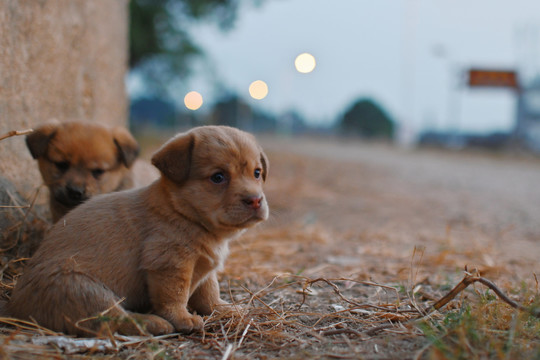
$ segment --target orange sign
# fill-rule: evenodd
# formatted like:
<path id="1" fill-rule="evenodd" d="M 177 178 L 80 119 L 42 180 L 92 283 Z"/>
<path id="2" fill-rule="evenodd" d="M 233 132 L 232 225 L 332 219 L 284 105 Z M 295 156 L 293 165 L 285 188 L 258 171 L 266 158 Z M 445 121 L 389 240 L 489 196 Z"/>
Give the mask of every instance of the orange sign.
<path id="1" fill-rule="evenodd" d="M 469 74 L 468 85 L 472 87 L 508 87 L 516 89 L 519 89 L 517 74 L 515 71 L 494 70 L 474 69 L 470 69 Z"/>

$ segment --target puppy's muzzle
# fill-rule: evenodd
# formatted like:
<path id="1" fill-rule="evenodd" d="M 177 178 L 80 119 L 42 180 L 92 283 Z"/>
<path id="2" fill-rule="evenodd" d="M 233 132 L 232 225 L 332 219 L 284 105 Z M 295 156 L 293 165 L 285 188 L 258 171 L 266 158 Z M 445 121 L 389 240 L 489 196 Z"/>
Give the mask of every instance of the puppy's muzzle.
<path id="1" fill-rule="evenodd" d="M 61 203 L 67 206 L 75 206 L 80 204 L 87 200 L 89 197 L 84 186 L 82 186 L 71 184 L 67 184 L 63 190 L 55 194 L 55 199 Z"/>
<path id="2" fill-rule="evenodd" d="M 264 200 L 263 196 L 255 195 L 257 196 L 251 196 L 245 197 L 242 201 L 245 205 L 255 210 L 257 210 L 261 208 L 263 200 Z"/>

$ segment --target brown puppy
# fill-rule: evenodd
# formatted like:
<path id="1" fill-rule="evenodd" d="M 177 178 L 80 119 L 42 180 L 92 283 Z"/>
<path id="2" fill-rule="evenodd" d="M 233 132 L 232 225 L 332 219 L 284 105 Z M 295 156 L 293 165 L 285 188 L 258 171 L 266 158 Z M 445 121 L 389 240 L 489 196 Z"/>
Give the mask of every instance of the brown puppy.
<path id="1" fill-rule="evenodd" d="M 139 152 L 138 144 L 129 131 L 122 127 L 108 128 L 102 125 L 94 123 L 74 122 L 62 123 L 55 121 L 44 124 L 26 137 L 26 143 L 33 157 L 38 160 L 39 168 L 44 182 L 49 189 L 49 203 L 53 221 L 57 221 L 70 210 L 95 195 L 126 189 L 133 187 L 133 182 L 131 168 Z"/>
<path id="2" fill-rule="evenodd" d="M 133 323 L 125 320 L 131 318 L 142 324 L 151 334 L 161 334 L 175 331 L 188 332 L 201 329 L 204 323 L 198 314 L 206 315 L 225 303 L 220 297 L 216 272 L 222 267 L 228 252 L 228 241 L 242 233 L 246 229 L 267 218 L 269 211 L 262 187 L 268 172 L 268 160 L 252 135 L 229 127 L 208 126 L 197 128 L 177 136 L 166 143 L 153 155 L 152 162 L 161 172 L 161 178 L 149 186 L 95 197 L 68 213 L 62 222 L 58 222 L 49 232 L 16 285 L 8 306 L 9 315 L 23 319 L 34 319 L 41 325 L 57 331 L 83 335 L 98 331 L 103 322 L 98 319 L 100 314 L 123 320 L 112 325 L 114 330 L 127 334 L 136 332 Z"/>

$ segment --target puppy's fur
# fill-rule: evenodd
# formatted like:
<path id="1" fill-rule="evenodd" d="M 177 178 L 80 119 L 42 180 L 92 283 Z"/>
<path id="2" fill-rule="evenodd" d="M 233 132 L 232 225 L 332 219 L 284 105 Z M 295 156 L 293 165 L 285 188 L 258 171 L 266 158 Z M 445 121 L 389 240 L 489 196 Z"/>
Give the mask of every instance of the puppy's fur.
<path id="1" fill-rule="evenodd" d="M 58 220 L 69 211 L 91 197 L 99 194 L 131 188 L 134 184 L 131 168 L 139 152 L 138 144 L 129 131 L 121 127 L 108 128 L 102 125 L 94 123 L 74 122 L 61 123 L 57 121 L 52 121 L 43 125 L 26 137 L 27 146 L 33 157 L 38 160 L 39 168 L 44 182 L 49 189 L 49 202 L 53 223 Z"/>
<path id="2" fill-rule="evenodd" d="M 228 241 L 250 227 L 268 217 L 268 207 L 262 188 L 268 172 L 268 159 L 252 135 L 229 127 L 208 126 L 197 128 L 173 138 L 154 154 L 152 162 L 161 172 L 161 178 L 149 186 L 95 197 L 74 209 L 51 229 L 16 285 L 7 308 L 11 316 L 23 319 L 34 319 L 41 325 L 56 331 L 84 335 L 98 331 L 102 323 L 95 317 L 105 312 L 107 316 L 120 319 L 112 329 L 126 334 L 137 333 L 133 323 L 125 320 L 133 318 L 153 334 L 163 334 L 175 331 L 188 332 L 201 329 L 204 323 L 198 313 L 205 316 L 226 303 L 220 299 L 216 273 L 222 266 L 228 251 Z"/>

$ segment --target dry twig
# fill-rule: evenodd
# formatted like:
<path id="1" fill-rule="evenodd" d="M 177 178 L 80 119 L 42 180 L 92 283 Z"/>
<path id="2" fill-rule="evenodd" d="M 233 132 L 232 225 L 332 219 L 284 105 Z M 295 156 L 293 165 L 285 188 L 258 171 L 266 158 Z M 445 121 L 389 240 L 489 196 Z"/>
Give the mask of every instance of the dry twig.
<path id="1" fill-rule="evenodd" d="M 377 308 L 377 309 L 386 311 L 389 309 L 378 306 L 369 304 L 361 304 L 354 301 L 343 296 L 340 291 L 338 286 L 332 282 L 335 281 L 348 281 L 364 285 L 377 287 L 390 290 L 395 291 L 397 298 L 397 303 L 400 304 L 399 294 L 398 290 L 392 286 L 383 285 L 368 281 L 360 281 L 349 279 L 340 278 L 338 279 L 334 279 L 318 278 L 313 280 L 309 279 L 305 279 L 305 281 L 302 292 L 303 298 L 301 303 L 298 308 L 301 308 L 305 302 L 306 298 L 306 291 L 309 287 L 315 283 L 319 282 L 323 282 L 331 286 L 340 299 L 349 304 L 359 308 L 369 307 L 372 308 Z M 396 305 L 396 311 L 398 310 Z"/>
<path id="2" fill-rule="evenodd" d="M 4 134 L 0 136 L 0 141 L 10 137 L 26 135 L 33 132 L 33 129 L 28 129 L 26 130 L 14 130 Z"/>
<path id="3" fill-rule="evenodd" d="M 431 306 L 425 310 L 429 312 L 436 310 L 438 310 L 444 306 L 454 298 L 462 291 L 470 285 L 476 282 L 479 282 L 486 286 L 495 292 L 499 298 L 514 308 L 528 313 L 533 316 L 540 318 L 540 313 L 539 309 L 530 309 L 516 302 L 511 299 L 491 281 L 482 277 L 478 276 L 474 276 L 467 272 L 465 276 L 460 283 L 453 288 L 450 292 Z"/>
<path id="4" fill-rule="evenodd" d="M 420 317 L 411 319 L 407 322 L 421 320 L 430 314 L 431 312 L 439 310 L 447 304 L 470 285 L 476 282 L 481 283 L 495 292 L 498 297 L 512 307 L 521 311 L 526 312 L 535 317 L 540 318 L 540 309 L 536 308 L 530 309 L 512 300 L 492 282 L 489 280 L 479 276 L 473 276 L 465 270 L 465 276 L 460 283 L 457 284 L 452 290 L 432 305 L 423 310 L 424 315 Z M 386 324 L 367 330 L 366 335 L 374 335 L 380 331 L 392 328 L 394 324 Z"/>

